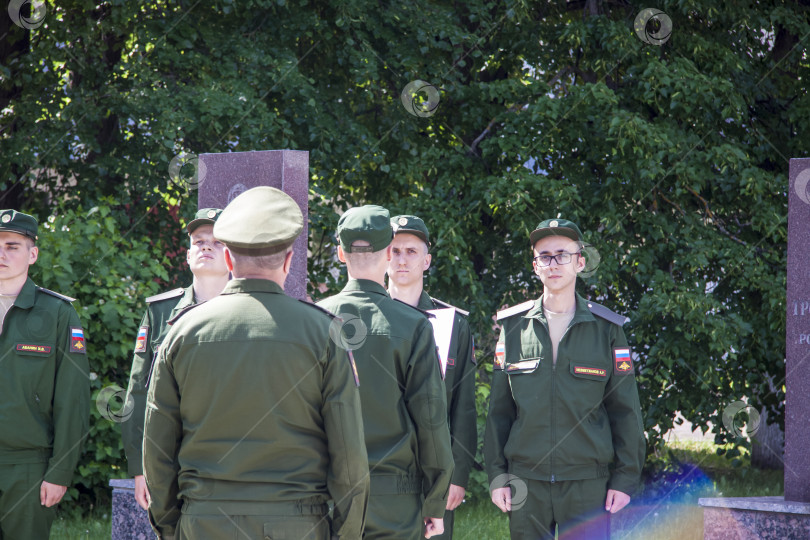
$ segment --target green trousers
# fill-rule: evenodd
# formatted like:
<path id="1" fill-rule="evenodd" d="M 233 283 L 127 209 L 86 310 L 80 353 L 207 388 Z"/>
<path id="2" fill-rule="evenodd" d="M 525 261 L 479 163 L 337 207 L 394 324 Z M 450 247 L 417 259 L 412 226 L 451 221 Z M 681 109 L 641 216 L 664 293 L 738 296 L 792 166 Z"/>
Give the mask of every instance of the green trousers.
<path id="1" fill-rule="evenodd" d="M 421 494 L 376 495 L 372 493 L 369 499 L 363 538 L 367 540 L 418 540 L 423 538 L 424 528 L 424 523 L 421 517 Z"/>
<path id="2" fill-rule="evenodd" d="M 55 507 L 47 508 L 41 505 L 40 498 L 40 490 L 47 463 L 34 463 L 32 464 L 0 465 L 0 540 L 47 540 L 55 517 Z"/>
<path id="3" fill-rule="evenodd" d="M 522 506 L 513 499 L 513 509 L 510 513 L 510 535 L 512 540 L 554 540 L 556 530 L 559 534 L 559 540 L 608 540 L 610 536 L 609 521 L 609 513 L 605 511 L 605 501 L 607 493 L 607 477 L 594 479 L 558 482 L 553 483 L 544 481 L 525 480 L 528 490 L 527 497 Z"/>
<path id="4" fill-rule="evenodd" d="M 271 515 L 250 512 L 259 507 L 270 508 L 271 504 L 258 505 L 249 503 L 229 502 L 212 502 L 198 504 L 186 502 L 177 526 L 176 535 L 177 540 L 329 540 L 331 536 L 331 526 L 326 513 L 329 508 L 325 505 L 307 505 L 303 511 L 296 503 L 274 505 L 279 511 Z"/>

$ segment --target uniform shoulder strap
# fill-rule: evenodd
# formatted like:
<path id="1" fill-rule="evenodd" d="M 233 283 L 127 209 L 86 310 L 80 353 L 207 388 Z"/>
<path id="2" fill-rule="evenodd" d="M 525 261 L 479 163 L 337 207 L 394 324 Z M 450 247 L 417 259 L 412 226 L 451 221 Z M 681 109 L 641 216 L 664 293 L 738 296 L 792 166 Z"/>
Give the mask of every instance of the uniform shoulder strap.
<path id="1" fill-rule="evenodd" d="M 623 326 L 629 319 L 627 317 L 620 315 L 596 302 L 588 301 L 587 304 L 591 312 L 595 315 L 619 326 Z"/>
<path id="2" fill-rule="evenodd" d="M 53 296 L 69 303 L 73 303 L 76 299 L 53 291 L 42 287 L 37 286 L 37 290 L 46 294 Z"/>
<path id="3" fill-rule="evenodd" d="M 469 315 L 469 312 L 435 298 L 431 296 L 431 300 L 435 303 L 445 308 L 452 308 L 461 315 L 465 317 Z"/>
<path id="4" fill-rule="evenodd" d="M 197 304 L 192 304 L 182 309 L 173 317 L 169 320 L 167 322 L 168 325 L 172 325 L 177 322 L 180 318 L 191 310 L 205 303 L 206 302 L 202 302 Z"/>
<path id="5" fill-rule="evenodd" d="M 432 314 L 415 306 L 413 306 L 399 299 L 393 298 L 391 298 L 395 301 L 401 304 L 417 311 L 424 315 L 425 317 L 429 318 L 433 318 L 436 316 Z"/>
<path id="6" fill-rule="evenodd" d="M 535 304 L 535 300 L 530 300 L 525 302 L 509 308 L 499 311 L 496 316 L 496 320 L 500 320 L 529 311 Z"/>
<path id="7" fill-rule="evenodd" d="M 172 290 L 148 297 L 145 300 L 146 303 L 152 303 L 173 298 L 179 297 L 185 293 L 185 288 L 178 288 L 173 290 Z"/>
<path id="8" fill-rule="evenodd" d="M 328 310 L 309 301 L 302 299 L 298 299 L 298 301 L 308 306 L 316 309 L 327 315 L 331 318 L 336 318 L 336 315 Z"/>

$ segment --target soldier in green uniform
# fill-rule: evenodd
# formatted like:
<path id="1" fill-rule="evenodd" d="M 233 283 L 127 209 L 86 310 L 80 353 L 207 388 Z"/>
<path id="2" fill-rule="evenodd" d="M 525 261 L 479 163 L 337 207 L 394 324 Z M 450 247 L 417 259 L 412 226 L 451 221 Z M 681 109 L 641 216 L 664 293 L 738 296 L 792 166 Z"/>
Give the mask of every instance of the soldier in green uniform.
<path id="1" fill-rule="evenodd" d="M 90 388 L 85 336 L 71 298 L 37 286 L 28 276 L 29 267 L 38 259 L 37 237 L 38 223 L 34 217 L 14 210 L 0 210 L 0 349 L 3 355 L 0 359 L 0 538 L 7 540 L 47 539 L 55 514 L 55 505 L 60 502 L 72 480 L 89 424 Z"/>
<path id="2" fill-rule="evenodd" d="M 132 407 L 132 415 L 122 423 L 122 437 L 128 462 L 128 470 L 135 480 L 135 497 L 140 506 L 147 510 L 149 497 L 142 470 L 142 454 L 143 428 L 146 406 L 146 392 L 152 367 L 160 345 L 171 327 L 166 323 L 188 306 L 209 300 L 220 293 L 230 278 L 224 259 L 224 245 L 213 237 L 213 226 L 222 209 L 206 208 L 198 211 L 186 228 L 190 243 L 187 253 L 187 262 L 193 275 L 192 286 L 179 288 L 146 298 L 147 309 L 142 319 L 136 339 L 132 366 L 127 395 L 127 408 Z"/>
<path id="3" fill-rule="evenodd" d="M 368 469 L 358 388 L 349 357 L 328 336 L 333 317 L 315 306 L 286 296 L 282 290 L 292 262 L 292 244 L 303 228 L 303 216 L 295 201 L 281 191 L 270 187 L 255 187 L 236 197 L 223 212 L 214 226 L 214 236 L 225 244 L 225 261 L 234 276 L 219 296 L 179 313 L 161 347 L 148 389 L 144 439 L 144 471 L 151 500 L 148 513 L 159 538 L 198 539 L 254 538 L 326 540 L 333 534 L 342 539 L 361 539 L 368 494 Z M 331 529 L 328 515 L 328 500 L 335 501 Z"/>
<path id="4" fill-rule="evenodd" d="M 347 265 L 349 281 L 339 294 L 318 303 L 344 320 L 342 327 L 334 327 L 333 338 L 356 359 L 361 385 L 360 390 L 366 445 L 371 473 L 371 494 L 364 539 L 395 538 L 399 540 L 418 539 L 423 533 L 426 538 L 443 533 L 443 519 L 453 467 L 446 413 L 446 402 L 431 324 L 424 313 L 389 297 L 384 287 L 385 274 L 391 254 L 392 230 L 388 211 L 379 206 L 370 205 L 350 209 L 340 218 L 337 231 L 339 259 Z"/>
<path id="5" fill-rule="evenodd" d="M 596 303 L 587 301 L 575 293 L 576 275 L 585 268 L 581 231 L 575 224 L 562 218 L 542 221 L 529 237 L 534 251 L 533 268 L 545 287 L 541 297 L 498 313 L 501 331 L 497 344 L 485 438 L 485 459 L 493 503 L 510 515 L 511 539 L 552 539 L 558 526 L 560 538 L 609 538 L 609 516 L 627 505 L 639 482 L 645 449 L 641 412 L 630 351 L 622 328 L 625 318 Z M 525 498 L 512 504 L 510 485 Z"/>
<path id="6" fill-rule="evenodd" d="M 444 520 L 444 533 L 437 538 L 448 539 L 452 538 L 454 511 L 463 501 L 470 471 L 474 462 L 477 445 L 477 421 L 475 403 L 475 375 L 476 371 L 473 340 L 469 325 L 466 320 L 467 312 L 429 296 L 423 289 L 423 273 L 429 269 L 431 262 L 429 232 L 423 220 L 415 216 L 403 215 L 390 219 L 395 234 L 392 244 L 392 258 L 388 265 L 388 292 L 391 297 L 423 310 L 446 308 L 456 309 L 444 380 L 446 391 L 448 420 L 454 466 Z"/>

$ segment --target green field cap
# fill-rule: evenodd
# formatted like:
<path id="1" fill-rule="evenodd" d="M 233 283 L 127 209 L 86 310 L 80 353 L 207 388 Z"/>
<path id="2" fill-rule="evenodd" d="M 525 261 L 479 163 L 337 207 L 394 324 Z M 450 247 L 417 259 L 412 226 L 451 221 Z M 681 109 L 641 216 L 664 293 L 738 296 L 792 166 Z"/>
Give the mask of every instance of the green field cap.
<path id="1" fill-rule="evenodd" d="M 34 240 L 37 240 L 38 222 L 33 216 L 13 210 L 8 209 L 6 210 L 0 210 L 0 231 L 14 232 L 28 237 Z"/>
<path id="2" fill-rule="evenodd" d="M 390 222 L 390 215 L 388 210 L 378 205 L 367 205 L 348 209 L 339 219 L 336 235 L 344 251 L 348 253 L 369 252 L 377 252 L 389 245 L 393 237 L 393 232 Z M 352 247 L 352 243 L 359 240 L 370 242 L 370 246 L 358 246 Z"/>
<path id="3" fill-rule="evenodd" d="M 404 233 L 412 234 L 420 238 L 430 247 L 429 235 L 428 230 L 423 220 L 418 217 L 410 215 L 401 215 L 391 218 L 391 225 L 395 234 Z"/>
<path id="4" fill-rule="evenodd" d="M 556 218 L 558 219 L 549 219 L 542 221 L 530 235 L 530 240 L 532 247 L 541 239 L 548 236 L 564 236 L 579 241 L 583 241 L 582 233 L 576 224 L 568 220 Z"/>
<path id="5" fill-rule="evenodd" d="M 205 208 L 197 211 L 194 219 L 186 226 L 188 234 L 190 234 L 198 227 L 205 224 L 212 225 L 214 224 L 222 212 L 222 209 L 214 208 Z"/>
<path id="6" fill-rule="evenodd" d="M 280 251 L 287 248 L 296 239 L 303 229 L 303 215 L 298 205 L 291 197 L 280 190 L 265 185 L 247 190 L 235 198 L 222 212 L 216 220 L 214 227 L 214 236 L 230 248 L 253 250 L 261 250 L 263 254 Z"/>

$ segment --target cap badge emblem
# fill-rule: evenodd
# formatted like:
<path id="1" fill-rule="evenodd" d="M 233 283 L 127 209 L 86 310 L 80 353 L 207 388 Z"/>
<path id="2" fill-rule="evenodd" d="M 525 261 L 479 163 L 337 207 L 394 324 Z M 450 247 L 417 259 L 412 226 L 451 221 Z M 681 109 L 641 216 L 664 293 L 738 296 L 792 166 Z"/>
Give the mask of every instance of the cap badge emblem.
<path id="1" fill-rule="evenodd" d="M 213 219 L 216 215 L 216 211 L 212 210 L 209 210 L 207 213 L 207 217 Z"/>
<path id="2" fill-rule="evenodd" d="M 401 226 L 403 226 L 407 225 L 408 221 L 406 218 L 402 217 L 398 220 L 398 224 Z"/>
<path id="3" fill-rule="evenodd" d="M 555 220 L 550 222 L 549 226 L 553 228 L 556 227 L 558 227 L 559 224 L 558 221 Z"/>

